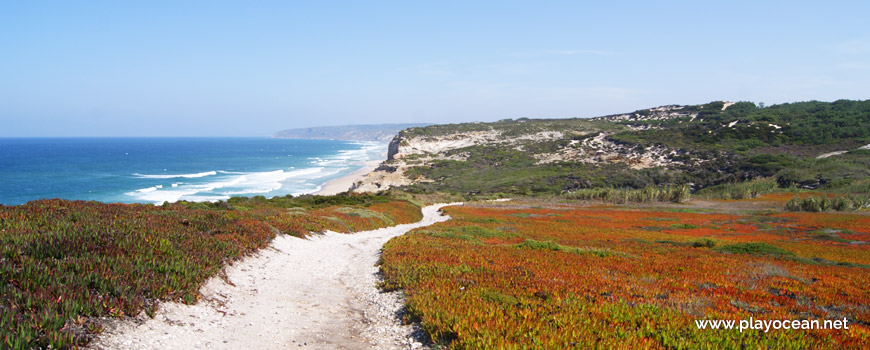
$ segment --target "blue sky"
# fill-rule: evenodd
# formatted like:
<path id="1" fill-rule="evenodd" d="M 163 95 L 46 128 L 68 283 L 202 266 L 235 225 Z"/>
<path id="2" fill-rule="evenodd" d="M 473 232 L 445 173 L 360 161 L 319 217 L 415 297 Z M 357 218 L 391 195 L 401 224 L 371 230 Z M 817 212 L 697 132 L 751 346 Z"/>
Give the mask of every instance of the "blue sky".
<path id="1" fill-rule="evenodd" d="M 20 1 L 0 2 L 0 136 L 265 136 L 284 128 L 362 123 L 487 121 L 524 117 L 590 117 L 667 104 L 694 104 L 720 100 L 778 103 L 809 100 L 870 99 L 870 1 L 694 1 L 524 2 L 236 1 Z"/>

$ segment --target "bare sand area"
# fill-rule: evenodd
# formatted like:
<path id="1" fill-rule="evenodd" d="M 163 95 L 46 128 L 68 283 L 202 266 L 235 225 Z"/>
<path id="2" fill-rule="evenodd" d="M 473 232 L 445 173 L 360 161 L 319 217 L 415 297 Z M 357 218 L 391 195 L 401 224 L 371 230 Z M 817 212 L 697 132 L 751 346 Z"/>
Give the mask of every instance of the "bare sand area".
<path id="1" fill-rule="evenodd" d="M 365 175 L 375 170 L 382 161 L 369 161 L 364 163 L 363 167 L 356 171 L 348 175 L 331 180 L 324 184 L 319 191 L 312 193 L 316 195 L 333 195 L 348 191 L 354 183 L 364 178 Z"/>
<path id="2" fill-rule="evenodd" d="M 201 289 L 202 299 L 195 305 L 172 303 L 161 304 L 154 318 L 141 317 L 136 320 L 128 320 L 108 328 L 90 347 L 94 349 L 269 349 L 293 347 L 320 349 L 413 349 L 422 347 L 419 330 L 413 325 L 401 325 L 398 317 L 403 307 L 402 292 L 383 293 L 377 289 L 378 277 L 376 263 L 384 243 L 415 228 L 426 226 L 450 219 L 439 211 L 443 206 L 462 203 L 430 205 L 423 209 L 424 218 L 418 222 L 351 234 L 328 232 L 305 239 L 281 235 L 265 249 L 226 268 L 226 278 L 213 277 Z"/>

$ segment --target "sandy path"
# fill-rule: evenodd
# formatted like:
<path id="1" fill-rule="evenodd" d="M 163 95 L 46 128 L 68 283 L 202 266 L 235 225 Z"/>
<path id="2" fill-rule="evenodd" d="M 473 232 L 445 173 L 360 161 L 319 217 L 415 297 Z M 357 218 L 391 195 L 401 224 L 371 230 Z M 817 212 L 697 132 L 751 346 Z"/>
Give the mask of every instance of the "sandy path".
<path id="1" fill-rule="evenodd" d="M 408 349 L 422 346 L 413 336 L 414 326 L 400 326 L 396 316 L 403 306 L 399 293 L 380 293 L 375 286 L 378 281 L 376 263 L 382 246 L 387 240 L 413 229 L 450 219 L 438 212 L 445 204 L 423 207 L 424 218 L 420 222 L 352 234 L 328 233 L 305 239 L 279 235 L 266 249 L 227 268 L 227 276 L 232 285 L 219 278 L 212 278 L 201 289 L 203 299 L 195 305 L 162 303 L 154 319 L 140 318 L 140 322 L 123 322 L 116 327 L 109 327 L 91 347 L 97 349 L 268 349 L 294 347 L 321 349 Z"/>

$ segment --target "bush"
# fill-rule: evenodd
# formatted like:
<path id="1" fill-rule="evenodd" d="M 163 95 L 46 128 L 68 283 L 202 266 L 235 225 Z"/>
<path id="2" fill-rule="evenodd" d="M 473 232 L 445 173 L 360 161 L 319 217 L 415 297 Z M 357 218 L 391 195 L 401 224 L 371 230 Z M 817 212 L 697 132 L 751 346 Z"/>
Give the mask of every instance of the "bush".
<path id="1" fill-rule="evenodd" d="M 725 253 L 742 254 L 763 255 L 790 256 L 794 255 L 793 253 L 781 248 L 765 243 L 756 242 L 758 243 L 743 243 L 727 245 L 721 247 L 715 250 Z"/>
<path id="2" fill-rule="evenodd" d="M 690 242 L 692 247 L 700 248 L 704 247 L 705 248 L 713 248 L 717 244 L 716 240 L 715 240 L 711 238 L 701 238 L 701 239 Z"/>

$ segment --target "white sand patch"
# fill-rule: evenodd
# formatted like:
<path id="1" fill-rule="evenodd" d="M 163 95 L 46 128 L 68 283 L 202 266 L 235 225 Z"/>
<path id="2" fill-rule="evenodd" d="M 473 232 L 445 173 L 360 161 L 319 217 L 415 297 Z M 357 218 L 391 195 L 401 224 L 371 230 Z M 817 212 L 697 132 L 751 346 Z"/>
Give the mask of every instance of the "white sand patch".
<path id="1" fill-rule="evenodd" d="M 836 152 L 831 152 L 822 154 L 816 157 L 818 159 L 827 158 L 833 156 L 841 155 L 850 152 L 848 151 L 834 151 Z M 856 149 L 857 150 L 870 150 L 870 144 L 864 146 L 862 146 Z"/>
<path id="2" fill-rule="evenodd" d="M 104 332 L 90 347 L 96 349 L 270 349 L 292 347 L 320 349 L 405 349 L 423 347 L 413 335 L 421 332 L 413 326 L 400 325 L 397 316 L 403 306 L 401 292 L 381 293 L 376 286 L 379 279 L 376 264 L 383 243 L 412 229 L 448 220 L 448 216 L 439 213 L 440 208 L 455 203 L 428 206 L 422 209 L 424 217 L 420 222 L 351 234 L 329 232 L 306 239 L 282 235 L 273 240 L 269 247 L 227 268 L 227 278 L 232 285 L 217 277 L 211 279 L 200 289 L 203 299 L 195 305 L 162 303 L 154 319 L 145 318 L 143 322 L 128 321 Z"/>
<path id="3" fill-rule="evenodd" d="M 849 151 L 834 151 L 836 152 L 831 152 L 822 154 L 818 156 L 817 155 L 817 159 L 821 159 L 830 157 L 844 154 L 848 152 Z"/>

